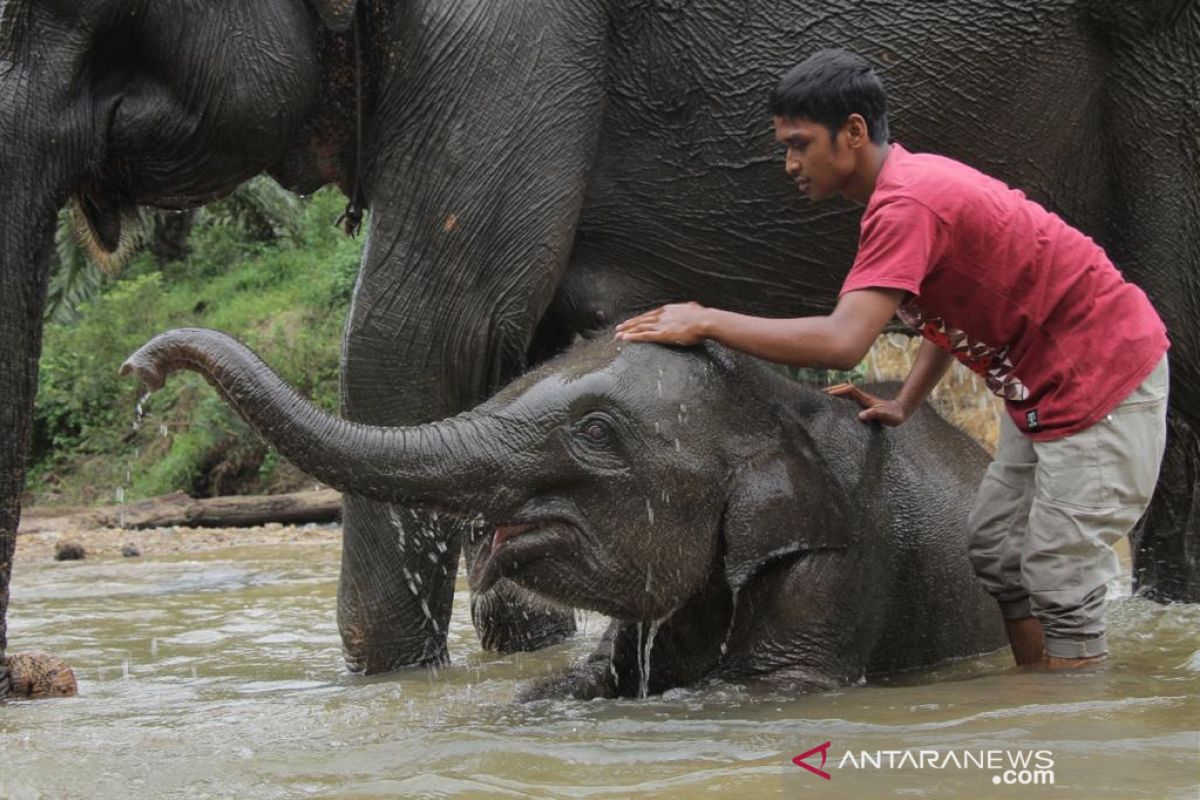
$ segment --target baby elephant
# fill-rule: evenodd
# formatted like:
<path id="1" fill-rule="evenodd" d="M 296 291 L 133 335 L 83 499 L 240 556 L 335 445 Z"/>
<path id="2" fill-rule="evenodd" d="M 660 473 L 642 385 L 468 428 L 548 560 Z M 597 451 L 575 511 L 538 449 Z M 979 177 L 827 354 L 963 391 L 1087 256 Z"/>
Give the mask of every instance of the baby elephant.
<path id="1" fill-rule="evenodd" d="M 243 345 L 216 331 L 180 328 L 155 337 L 121 367 L 154 390 L 177 368 L 199 371 L 279 451 L 308 473 L 348 493 L 487 519 L 489 535 L 471 548 L 470 581 L 479 604 L 499 579 L 508 579 L 554 603 L 600 611 L 614 620 L 597 653 L 570 673 L 533 686 L 528 695 L 637 696 L 690 684 L 704 677 L 770 677 L 800 689 L 824 688 L 990 651 L 1005 643 L 997 609 L 975 580 L 967 556 L 964 523 L 988 457 L 973 441 L 926 408 L 899 429 L 878 429 L 856 420 L 857 406 L 788 380 L 756 360 L 711 344 L 687 350 L 598 339 L 582 344 L 517 380 L 481 406 L 450 419 L 411 428 L 370 427 L 330 417 L 300 397 Z"/>

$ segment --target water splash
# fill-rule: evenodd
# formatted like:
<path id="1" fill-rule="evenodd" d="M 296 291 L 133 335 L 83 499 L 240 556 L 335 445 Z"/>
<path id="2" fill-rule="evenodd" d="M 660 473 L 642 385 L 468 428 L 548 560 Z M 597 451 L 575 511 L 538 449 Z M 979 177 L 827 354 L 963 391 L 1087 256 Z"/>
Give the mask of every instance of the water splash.
<path id="1" fill-rule="evenodd" d="M 638 698 L 643 699 L 648 697 L 651 668 L 650 661 L 655 640 L 660 626 L 668 617 L 651 621 L 647 634 L 643 640 L 643 621 L 638 621 L 637 626 L 639 683 Z"/>
<path id="2" fill-rule="evenodd" d="M 432 615 L 426 599 L 422 598 L 420 600 L 420 606 L 424 615 L 429 622 L 435 633 L 440 633 L 440 628 L 437 622 Z"/>
<path id="3" fill-rule="evenodd" d="M 406 530 L 400 515 L 394 506 L 388 505 L 386 512 L 390 522 L 397 533 L 397 546 L 400 552 L 404 552 L 406 548 Z"/>
<path id="4" fill-rule="evenodd" d="M 132 424 L 132 430 L 136 432 L 140 429 L 143 421 L 146 415 L 145 404 L 151 396 L 151 392 L 145 391 L 139 398 L 135 405 L 135 417 Z"/>
<path id="5" fill-rule="evenodd" d="M 610 639 L 609 671 L 612 676 L 614 691 L 619 690 L 619 683 L 620 681 L 619 674 L 616 668 L 616 654 L 617 644 L 619 636 L 615 634 Z"/>
<path id="6" fill-rule="evenodd" d="M 720 652 L 722 657 L 726 655 L 728 647 L 728 643 L 732 635 L 736 618 L 739 593 L 734 592 L 732 598 L 732 604 L 729 621 L 725 634 L 720 645 Z"/>
<path id="7" fill-rule="evenodd" d="M 414 580 L 414 574 L 406 567 L 402 567 L 402 571 L 407 585 L 410 591 L 414 596 L 418 596 L 419 592 L 416 584 Z"/>
<path id="8" fill-rule="evenodd" d="M 648 497 L 645 501 L 649 525 L 653 526 L 655 522 L 655 517 L 653 508 L 651 503 Z"/>

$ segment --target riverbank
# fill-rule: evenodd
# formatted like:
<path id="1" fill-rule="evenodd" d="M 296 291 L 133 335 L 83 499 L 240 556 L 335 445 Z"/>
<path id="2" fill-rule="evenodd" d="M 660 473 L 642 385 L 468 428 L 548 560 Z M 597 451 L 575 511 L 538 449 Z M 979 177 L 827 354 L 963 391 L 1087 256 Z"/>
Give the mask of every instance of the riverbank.
<path id="1" fill-rule="evenodd" d="M 66 527 L 23 532 L 18 536 L 14 565 L 18 571 L 26 564 L 53 560 L 58 542 L 71 542 L 83 546 L 88 560 L 124 558 L 122 551 L 129 546 L 136 548 L 142 558 L 154 558 L 172 554 L 202 552 L 243 545 L 285 545 L 289 543 L 339 542 L 342 534 L 340 525 L 322 525 L 292 526 L 274 523 L 246 528 L 189 528 L 180 526 L 143 530 L 127 530 L 119 528 L 101 528 L 88 530 Z"/>

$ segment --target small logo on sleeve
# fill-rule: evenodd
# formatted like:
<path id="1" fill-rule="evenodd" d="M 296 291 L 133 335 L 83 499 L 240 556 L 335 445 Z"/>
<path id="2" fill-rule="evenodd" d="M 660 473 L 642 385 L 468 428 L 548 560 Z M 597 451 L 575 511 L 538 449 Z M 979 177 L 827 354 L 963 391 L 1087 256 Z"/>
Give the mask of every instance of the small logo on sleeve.
<path id="1" fill-rule="evenodd" d="M 1039 418 L 1037 409 L 1032 409 L 1026 412 L 1025 417 L 1027 429 L 1031 430 L 1035 430 L 1039 428 Z"/>

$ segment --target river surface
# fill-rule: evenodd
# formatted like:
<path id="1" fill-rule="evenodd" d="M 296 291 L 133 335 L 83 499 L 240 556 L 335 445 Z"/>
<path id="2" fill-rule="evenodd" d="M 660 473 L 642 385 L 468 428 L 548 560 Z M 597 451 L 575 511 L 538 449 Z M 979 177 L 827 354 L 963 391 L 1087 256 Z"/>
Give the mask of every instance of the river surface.
<path id="1" fill-rule="evenodd" d="M 350 676 L 342 665 L 334 615 L 339 546 L 328 541 L 220 548 L 151 558 L 17 564 L 11 608 L 10 652 L 42 648 L 65 657 L 79 676 L 80 696 L 69 700 L 12 703 L 0 708 L 0 798 L 281 798 L 285 797 L 740 798 L 1187 798 L 1200 798 L 1200 605 L 1159 606 L 1139 599 L 1117 599 L 1111 608 L 1113 659 L 1099 672 L 1062 674 L 1016 671 L 1004 652 L 890 682 L 812 696 L 778 696 L 761 687 L 719 683 L 640 700 L 515 704 L 517 686 L 588 654 L 606 623 L 600 616 L 582 617 L 584 635 L 547 651 L 509 656 L 480 653 L 470 620 L 462 578 L 449 633 L 450 667 L 369 678 Z M 831 778 L 794 765 L 792 758 L 827 743 L 804 761 Z"/>

